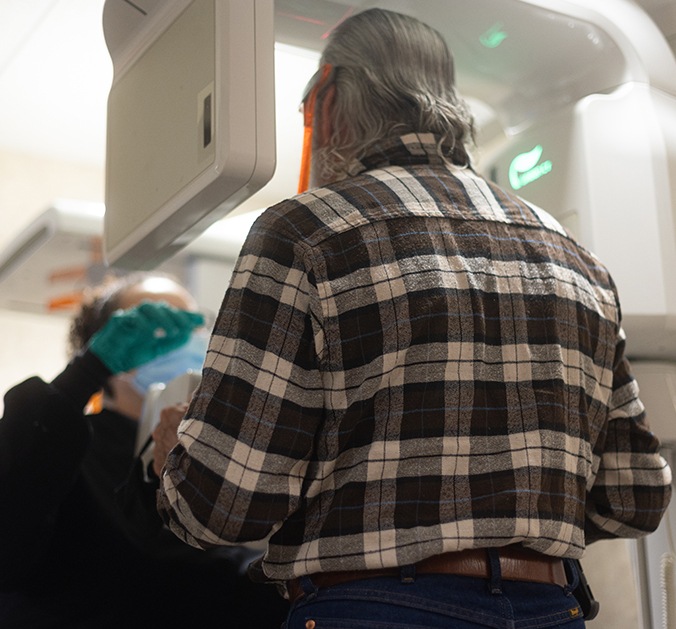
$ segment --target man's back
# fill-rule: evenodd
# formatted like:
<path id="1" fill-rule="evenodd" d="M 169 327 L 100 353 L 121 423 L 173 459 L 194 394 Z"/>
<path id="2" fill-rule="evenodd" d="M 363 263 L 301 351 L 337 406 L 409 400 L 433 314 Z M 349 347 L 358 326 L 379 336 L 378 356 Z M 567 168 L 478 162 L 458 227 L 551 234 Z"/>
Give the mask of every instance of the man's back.
<path id="1" fill-rule="evenodd" d="M 266 503 L 267 527 L 297 504 L 270 542 L 265 564 L 269 575 L 285 580 L 315 564 L 325 571 L 406 565 L 442 552 L 519 543 L 549 555 L 579 557 L 588 536 L 605 527 L 605 536 L 656 525 L 652 491 L 624 484 L 614 461 L 632 452 L 627 435 L 642 412 L 634 384 L 623 365 L 618 303 L 612 281 L 597 259 L 576 244 L 550 216 L 508 196 L 467 169 L 446 166 L 436 152 L 437 137 L 411 135 L 375 151 L 365 165 L 374 169 L 274 206 L 260 217 L 247 241 L 221 316 L 230 329 L 214 331 L 228 349 L 213 364 L 215 379 L 222 359 L 231 361 L 214 399 L 190 409 L 187 417 L 216 426 L 230 437 L 279 458 L 277 465 L 298 469 L 299 484 L 290 491 L 283 476 L 278 488 L 268 469 L 249 472 L 246 492 L 230 508 L 243 514 Z M 273 382 L 259 376 L 250 381 L 236 363 L 259 360 L 264 372 L 273 367 L 266 355 L 283 361 Z M 647 429 L 633 441 L 649 452 L 646 464 L 650 468 L 655 441 Z M 632 493 L 633 510 L 614 496 L 623 490 Z M 226 459 L 237 458 L 237 447 L 228 445 L 219 453 Z M 224 402 L 235 399 L 239 410 L 230 418 Z M 592 496 L 585 525 L 585 492 L 593 485 Z M 249 314 L 255 302 L 262 318 L 253 325 Z M 278 398 L 274 404 L 259 405 L 271 394 Z M 277 496 L 276 508 L 269 508 L 269 494 Z M 245 346 L 264 352 L 246 355 Z M 322 553 L 324 544 L 338 551 Z M 260 422 L 273 428 L 262 432 Z"/>
<path id="2" fill-rule="evenodd" d="M 341 546 L 340 565 L 352 551 L 356 566 L 364 560 L 361 541 L 346 549 L 351 534 L 396 536 L 397 557 L 386 557 L 387 544 L 378 545 L 376 564 L 397 565 L 416 562 L 431 554 L 470 547 L 521 542 L 547 554 L 579 556 L 584 547 L 584 498 L 587 485 L 592 485 L 605 439 L 606 421 L 616 401 L 612 399 L 613 369 L 619 337 L 619 309 L 611 279 L 597 260 L 575 243 L 551 217 L 496 189 L 467 169 L 445 167 L 431 156 L 429 164 L 387 166 L 353 179 L 298 199 L 311 209 L 310 231 L 303 234 L 305 208 L 284 210 L 283 220 L 293 225 L 317 286 L 316 332 L 325 338 L 318 352 L 329 406 L 315 454 L 316 470 L 300 519 L 303 525 L 321 522 L 321 536 Z M 435 151 L 437 139 L 429 135 L 427 148 L 409 135 L 413 156 Z M 384 148 L 380 155 L 394 155 L 386 161 L 405 164 L 411 156 Z M 622 412 L 638 416 L 643 409 L 637 405 Z M 277 223 L 270 231 L 283 233 Z M 316 228 L 315 219 L 327 227 Z"/>

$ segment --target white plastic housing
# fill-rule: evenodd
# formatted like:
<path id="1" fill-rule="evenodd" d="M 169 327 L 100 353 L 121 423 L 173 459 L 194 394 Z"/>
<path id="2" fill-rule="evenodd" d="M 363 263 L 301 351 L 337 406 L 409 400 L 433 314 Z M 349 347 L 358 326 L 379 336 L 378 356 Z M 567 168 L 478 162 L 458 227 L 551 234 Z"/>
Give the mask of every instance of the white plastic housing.
<path id="1" fill-rule="evenodd" d="M 273 0 L 170 0 L 129 3 L 122 0 L 106 0 L 102 25 L 115 70 L 108 101 L 104 251 L 108 263 L 130 268 L 152 268 L 172 254 L 267 183 L 275 170 Z"/>

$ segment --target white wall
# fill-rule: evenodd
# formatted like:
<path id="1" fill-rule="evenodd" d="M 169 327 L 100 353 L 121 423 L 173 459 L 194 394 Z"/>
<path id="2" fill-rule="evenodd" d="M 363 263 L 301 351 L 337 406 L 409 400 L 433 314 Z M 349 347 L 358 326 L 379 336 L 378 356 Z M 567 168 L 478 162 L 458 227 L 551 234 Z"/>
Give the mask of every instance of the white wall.
<path id="1" fill-rule="evenodd" d="M 56 198 L 69 198 L 90 201 L 103 201 L 104 176 L 102 167 L 89 164 L 81 164 L 0 150 L 0 218 L 2 226 L 0 233 L 0 251 L 26 225 L 48 207 Z M 2 334 L 0 345 L 0 390 L 3 394 L 9 387 L 31 375 L 38 375 L 49 380 L 60 371 L 66 360 L 66 337 L 69 324 L 68 316 L 51 314 L 40 315 L 21 313 L 0 309 L 0 327 Z"/>
<path id="2" fill-rule="evenodd" d="M 632 540 L 619 539 L 600 541 L 588 547 L 582 560 L 583 570 L 595 597 L 600 603 L 600 611 L 596 619 L 586 623 L 589 629 L 639 629 L 638 593 L 632 560 L 632 545 L 636 543 Z"/>

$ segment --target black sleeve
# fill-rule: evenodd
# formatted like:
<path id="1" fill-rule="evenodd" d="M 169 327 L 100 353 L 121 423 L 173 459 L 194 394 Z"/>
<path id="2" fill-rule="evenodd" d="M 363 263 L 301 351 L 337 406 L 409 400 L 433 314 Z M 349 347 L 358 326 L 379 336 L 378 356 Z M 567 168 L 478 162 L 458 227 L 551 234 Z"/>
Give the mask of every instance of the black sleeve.
<path id="1" fill-rule="evenodd" d="M 0 521 L 0 583 L 20 565 L 28 562 L 40 553 L 41 545 L 48 542 L 58 508 L 71 489 L 79 473 L 90 439 L 89 422 L 83 414 L 83 408 L 90 396 L 98 390 L 109 374 L 92 354 L 75 358 L 50 385 L 36 376 L 15 386 L 6 393 L 4 400 L 4 414 L 0 422 L 0 503 L 2 510 Z"/>
<path id="2" fill-rule="evenodd" d="M 91 396 L 103 386 L 111 373 L 97 357 L 92 352 L 87 351 L 75 357 L 62 372 L 52 381 L 52 385 L 63 395 L 70 400 L 79 411 L 83 409 Z"/>
<path id="3" fill-rule="evenodd" d="M 125 482 L 117 488 L 115 496 L 118 509 L 125 522 L 125 529 L 130 540 L 142 546 L 146 552 L 152 552 L 158 536 L 164 525 L 155 507 L 156 499 L 156 493 L 159 488 L 159 479 L 154 472 L 150 463 L 145 470 L 143 460 L 139 455 L 135 460 L 133 465 Z"/>

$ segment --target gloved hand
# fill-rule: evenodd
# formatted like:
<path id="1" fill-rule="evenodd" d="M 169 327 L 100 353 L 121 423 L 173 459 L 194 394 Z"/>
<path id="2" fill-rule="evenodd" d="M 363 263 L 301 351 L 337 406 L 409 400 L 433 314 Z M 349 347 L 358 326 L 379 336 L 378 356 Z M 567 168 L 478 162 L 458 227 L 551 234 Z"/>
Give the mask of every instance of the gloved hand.
<path id="1" fill-rule="evenodd" d="M 121 310 L 114 313 L 104 327 L 92 336 L 87 349 L 101 360 L 112 374 L 129 371 L 159 356 L 175 349 L 187 342 L 194 329 L 204 324 L 204 318 L 201 314 L 177 309 L 163 302 L 147 301 L 127 310 Z"/>

